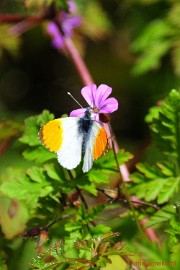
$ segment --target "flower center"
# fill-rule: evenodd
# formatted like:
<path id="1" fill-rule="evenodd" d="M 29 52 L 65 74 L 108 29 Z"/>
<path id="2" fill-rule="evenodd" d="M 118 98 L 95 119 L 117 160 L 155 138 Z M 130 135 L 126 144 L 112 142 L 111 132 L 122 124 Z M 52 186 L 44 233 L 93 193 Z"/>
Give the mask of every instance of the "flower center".
<path id="1" fill-rule="evenodd" d="M 94 114 L 95 113 L 99 113 L 99 109 L 95 106 L 96 107 L 93 107 Z"/>

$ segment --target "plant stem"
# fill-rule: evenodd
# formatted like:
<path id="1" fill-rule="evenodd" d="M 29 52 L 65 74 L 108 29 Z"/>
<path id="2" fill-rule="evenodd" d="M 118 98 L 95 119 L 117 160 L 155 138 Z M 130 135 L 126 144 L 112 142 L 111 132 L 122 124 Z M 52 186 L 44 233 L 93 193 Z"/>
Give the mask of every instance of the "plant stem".
<path id="1" fill-rule="evenodd" d="M 82 58 L 79 52 L 76 47 L 75 47 L 73 42 L 71 38 L 69 37 L 64 37 L 65 45 L 66 43 L 66 48 L 70 57 L 78 72 L 81 79 L 84 84 L 85 85 L 89 85 L 93 83 L 93 80 Z"/>
<path id="2" fill-rule="evenodd" d="M 29 16 L 18 14 L 0 14 L 0 23 L 17 23 L 24 20 L 24 19 L 28 19 L 30 21 L 34 23 L 34 22 L 38 23 L 36 22 L 42 21 L 42 18 L 35 16 Z"/>
<path id="3" fill-rule="evenodd" d="M 141 233 L 145 233 L 144 232 L 141 227 L 135 212 L 135 209 L 134 208 L 129 194 L 124 180 L 121 173 L 120 166 L 118 161 L 117 154 L 114 143 L 113 139 L 112 142 L 112 147 L 114 155 L 114 156 L 118 170 L 120 177 L 121 181 L 119 187 L 120 190 L 122 186 L 122 189 L 131 209 L 133 216 L 134 219 L 136 223 L 138 229 Z"/>

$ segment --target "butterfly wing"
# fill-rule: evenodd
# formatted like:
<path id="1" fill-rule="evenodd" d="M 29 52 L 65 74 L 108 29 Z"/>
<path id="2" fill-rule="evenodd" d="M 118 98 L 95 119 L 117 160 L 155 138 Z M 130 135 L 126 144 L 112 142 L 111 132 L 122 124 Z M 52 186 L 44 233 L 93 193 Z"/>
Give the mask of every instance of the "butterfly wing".
<path id="1" fill-rule="evenodd" d="M 68 117 L 66 118 L 62 118 L 53 120 L 49 122 L 41 128 L 39 135 L 41 141 L 44 145 L 47 148 L 51 151 L 56 152 L 57 154 L 58 162 L 64 167 L 70 170 L 74 168 L 80 163 L 81 159 L 82 147 L 83 135 L 79 132 L 79 128 L 78 124 L 79 118 L 75 117 Z"/>
<path id="2" fill-rule="evenodd" d="M 98 123 L 94 121 L 93 120 L 93 124 L 92 128 L 91 133 L 86 143 L 86 147 L 84 157 L 83 168 L 83 172 L 88 172 L 91 168 L 94 160 L 98 159 L 103 153 L 106 147 L 107 143 L 107 135 L 103 127 Z"/>

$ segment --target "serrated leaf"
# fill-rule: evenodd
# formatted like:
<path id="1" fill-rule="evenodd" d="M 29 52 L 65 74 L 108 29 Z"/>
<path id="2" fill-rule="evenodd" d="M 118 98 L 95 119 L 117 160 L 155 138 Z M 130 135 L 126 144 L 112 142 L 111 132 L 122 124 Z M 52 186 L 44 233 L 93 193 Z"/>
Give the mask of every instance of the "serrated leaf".
<path id="1" fill-rule="evenodd" d="M 39 182 L 43 182 L 46 181 L 46 177 L 44 173 L 44 170 L 41 168 L 36 167 L 33 167 L 29 168 L 26 172 L 26 173 L 31 179 L 31 180 L 41 183 Z"/>
<path id="2" fill-rule="evenodd" d="M 96 187 L 93 183 L 85 182 L 81 184 L 77 184 L 77 186 L 81 189 L 83 189 L 87 191 L 93 195 L 96 196 L 97 195 L 97 191 Z"/>
<path id="3" fill-rule="evenodd" d="M 175 171 L 176 171 L 176 169 L 174 165 L 174 164 L 169 163 L 165 162 L 163 163 L 157 163 L 157 165 L 161 170 L 165 176 L 173 176 Z"/>
<path id="4" fill-rule="evenodd" d="M 157 199 L 158 203 L 161 204 L 167 202 L 178 190 L 180 185 L 180 181 L 179 176 L 176 176 L 176 171 L 174 165 L 173 167 L 171 163 L 164 162 L 166 163 L 158 163 L 157 167 L 146 164 L 138 164 L 138 169 L 139 169 L 141 173 L 137 173 L 137 172 L 131 175 L 131 179 L 135 181 L 136 185 L 135 183 L 130 190 L 131 194 L 135 195 L 139 198 L 144 198 L 148 202 Z M 174 166 L 174 172 L 172 169 Z"/>
<path id="5" fill-rule="evenodd" d="M 152 69 L 158 68 L 159 67 L 161 62 L 161 58 L 166 54 L 171 47 L 172 46 L 172 42 L 171 38 L 174 34 L 174 30 L 166 19 L 158 19 L 158 20 L 154 20 L 146 26 L 144 30 L 141 33 L 134 41 L 132 45 L 132 50 L 136 53 L 138 53 L 138 59 L 133 68 L 133 73 L 136 75 L 142 74 L 147 72 Z"/>
<path id="6" fill-rule="evenodd" d="M 15 179 L 9 182 L 4 182 L 0 187 L 0 191 L 4 194 L 11 198 L 16 199 L 18 195 L 18 200 L 26 201 L 27 205 L 33 208 L 35 207 L 37 202 L 39 198 L 44 197 L 51 194 L 53 190 L 53 188 L 48 180 L 49 180 L 47 175 L 47 177 L 41 175 L 41 172 L 37 173 L 39 169 L 38 167 L 37 172 L 34 168 L 31 172 L 30 170 L 29 173 L 35 181 L 30 181 L 32 180 L 28 177 L 21 174 Z"/>
<path id="7" fill-rule="evenodd" d="M 174 193 L 178 191 L 180 182 L 180 177 L 176 177 L 178 178 L 169 178 L 166 180 L 158 197 L 158 203 L 161 204 L 165 203 L 166 202 L 171 198 Z"/>
<path id="8" fill-rule="evenodd" d="M 94 162 L 93 167 L 89 172 L 88 175 L 88 177 L 91 182 L 100 183 L 108 183 L 109 181 L 109 176 L 114 173 L 117 172 L 118 172 L 116 163 L 113 151 L 112 150 L 103 156 L 98 160 Z M 131 158 L 132 158 L 132 154 L 128 153 L 130 152 L 125 152 L 122 148 L 117 154 L 119 165 L 121 165 L 123 164 Z"/>
<path id="9" fill-rule="evenodd" d="M 38 134 L 41 127 L 49 121 L 54 119 L 54 115 L 50 113 L 46 110 L 45 109 L 42 113 L 42 114 L 34 116 L 28 117 L 25 121 L 25 131 L 21 138 L 19 139 L 22 143 L 27 144 L 30 146 L 38 146 L 42 144 L 38 138 Z"/>
<path id="10" fill-rule="evenodd" d="M 166 154 L 176 158 L 180 165 L 180 110 L 180 94 L 177 90 L 172 90 L 169 95 L 162 104 L 159 111 L 158 117 L 155 117 L 152 122 L 151 128 L 153 133 L 153 139 L 155 143 L 160 149 L 162 151 Z"/>
<path id="11" fill-rule="evenodd" d="M 153 119 L 158 118 L 160 110 L 160 106 L 153 106 L 155 107 L 151 107 L 149 110 L 149 113 L 146 115 L 145 120 L 147 123 L 151 124 L 153 121 Z"/>
<path id="12" fill-rule="evenodd" d="M 58 163 L 57 165 L 50 163 L 49 163 L 50 164 L 46 164 L 45 163 L 44 168 L 47 173 L 47 174 L 51 179 L 56 180 L 62 182 L 63 173 L 62 172 L 60 169 L 61 168 Z"/>
<path id="13" fill-rule="evenodd" d="M 98 236 L 106 233 L 111 231 L 111 228 L 106 226 L 102 224 L 99 224 L 97 225 L 91 229 L 91 231 L 92 235 L 97 237 Z"/>
<path id="14" fill-rule="evenodd" d="M 154 166 L 150 165 L 146 163 L 144 164 L 141 163 L 137 164 L 137 169 L 142 173 L 149 179 L 156 179 L 158 177 L 162 177 L 163 175 L 159 169 Z"/>
<path id="15" fill-rule="evenodd" d="M 43 146 L 39 146 L 35 148 L 30 148 L 26 149 L 23 153 L 24 158 L 30 161 L 36 161 L 38 163 L 43 163 L 50 160 L 57 158 L 55 153 L 49 151 L 45 148 Z"/>
<path id="16" fill-rule="evenodd" d="M 168 205 L 164 207 L 154 214 L 146 224 L 146 227 L 150 227 L 155 225 L 161 223 L 168 221 L 170 221 L 170 220 L 172 217 L 176 212 L 176 208 L 172 205 Z"/>
<path id="17" fill-rule="evenodd" d="M 30 182 L 29 181 L 28 177 L 24 177 L 20 179 L 22 180 L 20 181 L 19 182 L 16 178 L 14 181 L 6 182 L 5 182 L 1 185 L 0 190 L 1 192 L 7 195 L 11 198 L 16 198 L 18 193 L 18 199 L 20 200 L 29 199 L 33 201 L 37 197 L 36 193 L 39 192 L 40 186 L 39 184 L 32 187 L 32 183 Z M 23 188 L 23 185 L 24 183 L 26 188 Z"/>

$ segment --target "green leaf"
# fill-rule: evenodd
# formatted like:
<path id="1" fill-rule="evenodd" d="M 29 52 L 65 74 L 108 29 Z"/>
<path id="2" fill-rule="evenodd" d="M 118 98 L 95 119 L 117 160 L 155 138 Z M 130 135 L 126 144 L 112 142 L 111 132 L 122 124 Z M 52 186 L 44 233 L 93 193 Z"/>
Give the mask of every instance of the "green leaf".
<path id="1" fill-rule="evenodd" d="M 106 154 L 101 157 L 101 158 L 94 162 L 93 167 L 89 172 L 88 175 L 88 177 L 91 182 L 100 183 L 108 183 L 110 175 L 116 172 L 118 172 L 116 162 L 114 156 L 114 154 L 112 150 L 111 150 Z M 117 156 L 119 164 L 120 165 L 124 164 L 126 162 L 130 159 L 132 158 L 132 154 L 128 153 L 130 152 L 125 152 L 122 148 L 118 153 Z"/>
<path id="2" fill-rule="evenodd" d="M 179 175 L 176 175 L 176 168 L 174 164 L 166 162 L 162 163 L 158 163 L 157 166 L 153 166 L 148 164 L 138 164 L 137 167 L 140 173 L 135 173 L 131 175 L 131 179 L 137 184 L 131 186 L 130 190 L 131 194 L 135 195 L 139 198 L 143 198 L 147 201 L 151 201 L 157 199 L 158 203 L 162 204 L 169 201 L 169 200 L 174 194 L 178 192 L 180 184 L 180 179 Z"/>
<path id="3" fill-rule="evenodd" d="M 46 110 L 44 110 L 41 115 L 32 116 L 26 119 L 25 122 L 25 131 L 22 137 L 19 139 L 22 143 L 27 144 L 30 146 L 38 146 L 42 144 L 38 138 L 38 134 L 41 127 L 49 121 L 54 119 L 54 115 L 50 113 Z"/>
<path id="4" fill-rule="evenodd" d="M 111 228 L 102 224 L 99 224 L 97 225 L 91 229 L 91 233 L 93 236 L 97 236 L 96 237 L 109 232 L 111 231 Z"/>
<path id="5" fill-rule="evenodd" d="M 36 161 L 36 162 L 41 164 L 45 162 L 56 158 L 57 160 L 56 154 L 52 152 L 51 152 L 44 147 L 43 146 L 39 146 L 35 148 L 34 147 L 32 148 L 27 148 L 23 153 L 23 157 L 28 160 L 31 161 Z"/>
<path id="6" fill-rule="evenodd" d="M 122 165 L 128 161 L 133 158 L 133 155 L 130 153 L 122 149 L 121 148 L 117 154 L 119 165 Z"/>
<path id="7" fill-rule="evenodd" d="M 180 177 L 175 177 L 177 178 L 169 178 L 166 180 L 164 185 L 163 186 L 158 198 L 158 203 L 161 204 L 167 202 L 171 198 L 174 193 L 178 191 L 180 184 Z"/>
<path id="8" fill-rule="evenodd" d="M 64 176 L 62 171 L 61 168 L 57 162 L 57 164 L 49 163 L 47 164 L 45 164 L 44 167 L 47 173 L 47 174 L 51 179 L 56 180 L 62 182 L 62 179 Z"/>
<path id="9" fill-rule="evenodd" d="M 149 201 L 157 199 L 157 202 L 160 204 L 167 202 L 176 194 L 177 194 L 180 187 L 180 174 L 179 176 L 180 168 L 180 91 L 172 90 L 169 95 L 154 114 L 154 109 L 149 115 L 149 119 L 150 127 L 152 131 L 153 135 L 153 141 L 160 150 L 161 152 L 165 154 L 166 158 L 166 162 L 158 162 L 156 166 L 151 165 L 147 164 L 137 164 L 138 173 L 132 174 L 131 178 L 136 183 L 131 190 L 132 194 L 145 199 Z"/>
<path id="10" fill-rule="evenodd" d="M 176 207 L 173 206 L 175 205 L 168 205 L 164 207 L 155 213 L 149 220 L 146 224 L 146 227 L 150 227 L 160 223 L 166 222 L 171 220 L 170 219 L 176 214 Z"/>
<path id="11" fill-rule="evenodd" d="M 163 175 L 159 169 L 153 166 L 146 163 L 144 164 L 140 163 L 142 164 L 138 164 L 137 167 L 137 169 L 142 173 L 149 179 L 157 179 L 157 177 L 162 177 Z"/>
<path id="12" fill-rule="evenodd" d="M 150 124 L 151 123 L 152 123 L 154 118 L 158 118 L 160 110 L 160 106 L 153 106 L 155 107 L 151 107 L 148 114 L 146 115 L 145 120 L 146 122 Z"/>
<path id="13" fill-rule="evenodd" d="M 157 19 L 159 20 L 154 20 L 146 26 L 144 30 L 141 32 L 140 36 L 136 38 L 132 45 L 132 51 L 138 54 L 138 59 L 133 68 L 133 73 L 136 75 L 142 74 L 147 72 L 152 69 L 158 68 L 159 67 L 161 62 L 161 58 L 166 54 L 171 47 L 172 45 L 172 38 L 174 34 L 174 30 L 167 20 L 163 19 Z"/>
<path id="14" fill-rule="evenodd" d="M 172 90 L 169 95 L 162 104 L 157 115 L 152 118 L 151 128 L 153 135 L 153 139 L 155 143 L 160 149 L 162 151 L 169 156 L 177 158 L 177 160 L 180 166 L 180 92 L 175 90 Z"/>
<path id="15" fill-rule="evenodd" d="M 85 3 L 85 8 L 84 6 L 82 10 L 83 14 L 83 23 L 81 27 L 82 32 L 86 35 L 92 39 L 98 39 L 102 38 L 108 34 L 109 34 L 112 27 L 111 23 L 106 14 L 101 7 L 98 2 L 92 0 L 87 3 Z M 93 13 L 93 17 L 92 15 Z"/>
<path id="16" fill-rule="evenodd" d="M 6 262 L 6 257 L 5 252 L 1 251 L 0 252 L 0 269 L 3 270 L 8 270 L 8 268 Z"/>
<path id="17" fill-rule="evenodd" d="M 40 183 L 32 186 L 32 184 L 27 177 L 22 177 L 24 178 L 20 181 L 12 181 L 5 183 L 2 184 L 0 188 L 0 191 L 4 194 L 5 194 L 11 198 L 17 198 L 17 193 L 18 195 L 18 200 L 26 200 L 27 202 L 27 204 L 36 203 L 40 193 L 41 187 Z"/>
<path id="18" fill-rule="evenodd" d="M 56 186 L 53 186 L 48 176 L 43 168 L 33 167 L 29 169 L 27 169 L 26 174 L 24 177 L 21 172 L 13 180 L 8 182 L 4 182 L 0 187 L 0 191 L 5 194 L 11 198 L 17 198 L 17 193 L 18 195 L 18 200 L 26 201 L 27 205 L 33 208 L 36 207 L 38 199 L 43 197 L 50 196 L 52 193 L 55 188 L 56 190 Z"/>

